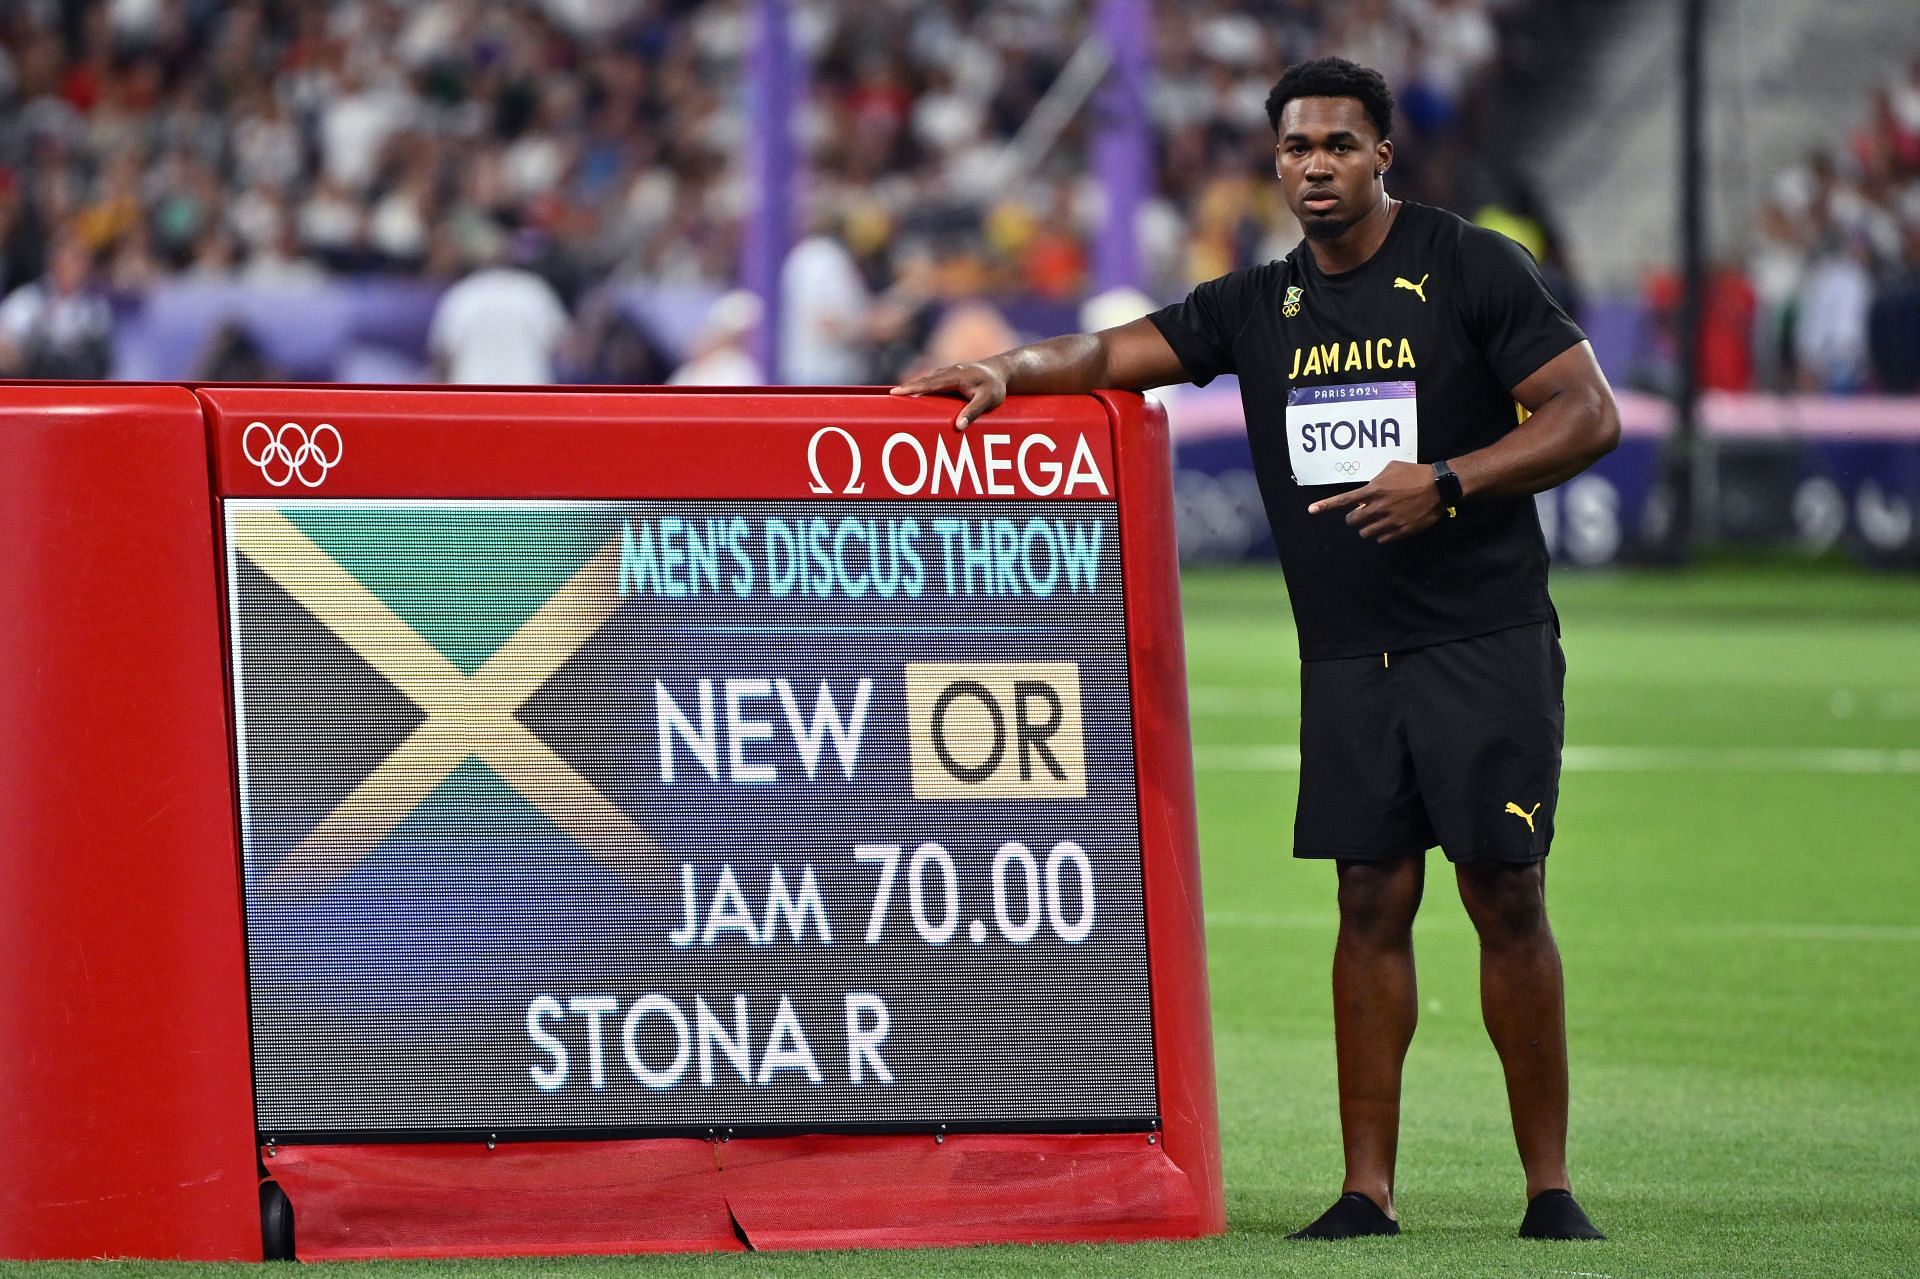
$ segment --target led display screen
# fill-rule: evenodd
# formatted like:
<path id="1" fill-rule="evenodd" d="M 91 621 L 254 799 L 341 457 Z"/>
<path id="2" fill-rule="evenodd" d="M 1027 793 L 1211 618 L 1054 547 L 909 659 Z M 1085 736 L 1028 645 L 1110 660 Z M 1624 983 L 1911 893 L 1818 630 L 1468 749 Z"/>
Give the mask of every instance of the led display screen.
<path id="1" fill-rule="evenodd" d="M 257 1124 L 279 1140 L 446 1133 L 594 1133 L 861 1126 L 1150 1127 L 1156 1104 L 1117 510 L 1097 502 L 230 501 L 224 510 Z"/>

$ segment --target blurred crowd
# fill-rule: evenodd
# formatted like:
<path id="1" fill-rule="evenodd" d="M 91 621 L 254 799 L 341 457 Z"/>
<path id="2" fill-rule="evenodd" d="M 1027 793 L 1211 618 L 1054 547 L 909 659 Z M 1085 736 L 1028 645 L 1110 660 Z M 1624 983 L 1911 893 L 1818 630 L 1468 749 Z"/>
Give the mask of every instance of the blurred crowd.
<path id="1" fill-rule="evenodd" d="M 1752 232 L 1751 251 L 1744 264 L 1728 263 L 1710 274 L 1701 330 L 1703 385 L 1713 389 L 1836 393 L 1920 391 L 1920 55 L 1872 92 L 1865 115 L 1838 146 L 1823 148 L 1776 174 Z M 1669 274 L 1653 279 L 1650 300 L 1657 311 L 1670 316 L 1678 302 L 1678 280 Z"/>
<path id="2" fill-rule="evenodd" d="M 496 298 L 515 298 L 561 376 L 662 380 L 690 358 L 735 378 L 753 377 L 744 336 L 761 319 L 748 300 L 730 295 L 748 196 L 741 160 L 749 128 L 742 77 L 754 29 L 750 0 L 9 0 L 0 11 L 0 372 L 97 377 L 109 371 L 111 326 L 158 283 L 191 278 L 283 290 L 367 272 L 445 281 L 487 273 Z M 1008 337 L 1008 320 L 982 299 L 1075 303 L 1088 290 L 1088 235 L 1102 214 L 1079 122 L 1019 172 L 1006 167 L 1007 147 L 1091 30 L 1088 0 L 803 0 L 794 6 L 794 35 L 809 69 L 808 106 L 797 123 L 809 155 L 801 242 L 787 268 L 801 323 L 781 361 L 790 381 L 870 381 Z M 1298 235 L 1272 184 L 1264 96 L 1286 62 L 1332 50 L 1381 69 L 1401 95 L 1400 133 L 1417 141 L 1395 173 L 1398 194 L 1447 199 L 1477 85 L 1497 57 L 1507 0 L 1164 0 L 1153 9 L 1151 109 L 1157 185 L 1140 221 L 1148 296 L 1166 298 L 1235 264 L 1283 252 Z M 707 290 L 714 312 L 663 344 L 595 302 L 608 284 Z M 232 367 L 249 368 L 243 332 L 222 334 Z M 436 346 L 443 373 L 471 355 Z M 436 324 L 436 344 L 474 325 Z"/>

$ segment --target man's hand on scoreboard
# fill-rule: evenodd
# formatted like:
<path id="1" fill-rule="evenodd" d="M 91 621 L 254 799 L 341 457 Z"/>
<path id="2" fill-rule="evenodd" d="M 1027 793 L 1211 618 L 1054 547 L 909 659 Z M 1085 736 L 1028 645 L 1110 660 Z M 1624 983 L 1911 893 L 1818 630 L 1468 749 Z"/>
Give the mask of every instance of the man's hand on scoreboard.
<path id="1" fill-rule="evenodd" d="M 1004 377 L 988 363 L 975 362 L 948 366 L 910 380 L 891 389 L 891 394 L 917 397 L 928 394 L 948 395 L 968 400 L 953 422 L 955 430 L 964 430 L 973 420 L 999 406 L 1006 399 L 1007 389 Z"/>

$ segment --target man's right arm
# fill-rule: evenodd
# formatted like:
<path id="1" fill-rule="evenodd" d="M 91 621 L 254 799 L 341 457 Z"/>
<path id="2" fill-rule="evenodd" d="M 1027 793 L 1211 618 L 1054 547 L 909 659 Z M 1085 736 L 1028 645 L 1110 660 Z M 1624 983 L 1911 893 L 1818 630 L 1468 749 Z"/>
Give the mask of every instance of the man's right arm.
<path id="1" fill-rule="evenodd" d="M 1143 390 L 1189 380 L 1180 360 L 1155 323 L 1145 318 L 1095 333 L 1056 337 L 1010 350 L 977 362 L 947 366 L 894 387 L 891 394 L 913 396 L 940 394 L 967 400 L 953 422 L 956 429 L 964 430 L 973 420 L 997 407 L 1010 394 L 1078 394 L 1102 388 Z"/>

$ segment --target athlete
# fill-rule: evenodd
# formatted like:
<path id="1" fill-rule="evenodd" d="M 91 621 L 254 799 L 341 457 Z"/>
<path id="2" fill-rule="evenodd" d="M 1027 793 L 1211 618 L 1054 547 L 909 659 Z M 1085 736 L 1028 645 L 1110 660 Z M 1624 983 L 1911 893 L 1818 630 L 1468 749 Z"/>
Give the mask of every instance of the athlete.
<path id="1" fill-rule="evenodd" d="M 904 382 L 895 394 L 960 396 L 960 430 L 1013 393 L 1076 393 L 1102 387 L 1140 389 L 1238 374 L 1255 467 L 1288 585 L 1302 658 L 1301 767 L 1294 854 L 1335 863 L 1340 924 L 1333 965 L 1333 1000 L 1345 1177 L 1341 1199 L 1293 1238 L 1331 1239 L 1399 1233 L 1394 1194 L 1402 1067 L 1418 1016 L 1411 926 L 1421 900 L 1426 850 L 1442 848 L 1480 940 L 1483 1018 L 1501 1061 L 1529 1199 L 1519 1233 L 1532 1238 L 1601 1239 L 1571 1194 L 1565 1155 L 1568 1097 L 1562 969 L 1546 913 L 1544 868 L 1554 831 L 1563 722 L 1563 660 L 1547 584 L 1547 555 L 1531 495 L 1575 476 L 1617 443 L 1619 422 L 1613 396 L 1582 333 L 1552 300 L 1531 257 L 1513 241 L 1440 210 L 1390 197 L 1392 97 L 1380 74 L 1335 57 L 1289 67 L 1268 97 L 1279 181 L 1306 238 L 1285 258 L 1201 284 L 1183 301 L 1116 329 L 1058 337 Z"/>

